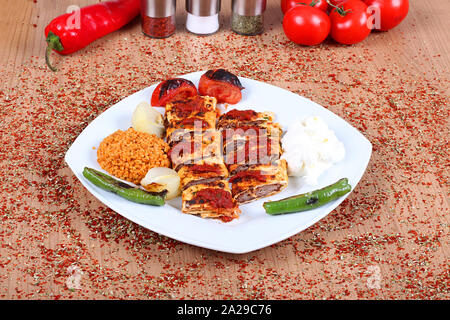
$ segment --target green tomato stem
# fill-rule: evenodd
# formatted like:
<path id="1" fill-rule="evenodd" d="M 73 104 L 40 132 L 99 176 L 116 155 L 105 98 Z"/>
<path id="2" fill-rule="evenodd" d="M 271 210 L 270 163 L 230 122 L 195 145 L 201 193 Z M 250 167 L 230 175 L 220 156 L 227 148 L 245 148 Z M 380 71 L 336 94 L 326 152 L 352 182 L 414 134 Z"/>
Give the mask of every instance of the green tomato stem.
<path id="1" fill-rule="evenodd" d="M 328 4 L 332 7 L 336 9 L 336 12 L 343 17 L 347 15 L 347 14 L 351 12 L 351 10 L 345 10 L 343 6 L 343 4 L 341 7 L 334 5 L 329 1 L 331 0 L 326 0 Z"/>

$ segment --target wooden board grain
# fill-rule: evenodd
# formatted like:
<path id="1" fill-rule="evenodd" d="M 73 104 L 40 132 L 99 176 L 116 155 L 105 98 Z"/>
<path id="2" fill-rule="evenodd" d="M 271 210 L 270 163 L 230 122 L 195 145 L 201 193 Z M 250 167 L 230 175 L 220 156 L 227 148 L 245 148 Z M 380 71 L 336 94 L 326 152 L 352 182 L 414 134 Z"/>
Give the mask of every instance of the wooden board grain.
<path id="1" fill-rule="evenodd" d="M 386 33 L 374 33 L 362 43 L 351 47 L 337 45 L 330 40 L 315 48 L 296 46 L 285 38 L 281 25 L 282 16 L 277 0 L 269 1 L 266 16 L 266 32 L 261 36 L 251 38 L 238 36 L 229 31 L 230 1 L 223 1 L 220 32 L 210 37 L 193 36 L 184 29 L 183 1 L 178 1 L 177 34 L 165 40 L 153 40 L 142 36 L 138 18 L 122 30 L 109 35 L 73 55 L 63 57 L 53 53 L 52 58 L 60 70 L 55 74 L 46 69 L 43 55 L 46 46 L 43 31 L 48 22 L 74 4 L 82 6 L 98 1 L 4 0 L 0 9 L 0 57 L 2 81 L 0 88 L 1 117 L 0 140 L 3 149 L 0 158 L 0 219 L 0 298 L 16 299 L 126 298 L 153 299 L 189 298 L 296 299 L 351 298 L 374 299 L 449 298 L 448 120 L 450 53 L 449 28 L 450 3 L 446 1 L 412 0 L 409 16 L 400 26 Z M 215 67 L 225 67 L 237 73 L 274 84 L 310 98 L 341 116 L 362 131 L 374 145 L 374 152 L 366 174 L 349 199 L 326 218 L 307 230 L 280 243 L 245 255 L 224 254 L 180 243 L 139 227 L 106 208 L 85 190 L 63 162 L 64 153 L 78 133 L 103 110 L 127 95 L 170 76 Z"/>

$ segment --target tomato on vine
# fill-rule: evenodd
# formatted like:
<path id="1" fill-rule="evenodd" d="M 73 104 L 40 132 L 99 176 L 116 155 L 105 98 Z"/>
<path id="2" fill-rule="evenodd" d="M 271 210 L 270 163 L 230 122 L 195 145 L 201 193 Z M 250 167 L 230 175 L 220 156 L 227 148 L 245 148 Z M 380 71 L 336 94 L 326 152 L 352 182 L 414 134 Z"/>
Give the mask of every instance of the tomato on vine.
<path id="1" fill-rule="evenodd" d="M 348 0 L 336 6 L 332 5 L 333 8 L 329 16 L 331 24 L 331 37 L 339 43 L 348 45 L 355 44 L 364 40 L 371 33 L 371 27 L 369 21 L 368 22 L 370 16 L 367 10 L 367 5 L 363 2 L 359 0 Z"/>
<path id="2" fill-rule="evenodd" d="M 286 13 L 283 20 L 283 28 L 286 35 L 291 41 L 301 45 L 317 45 L 324 41 L 330 32 L 330 19 L 326 13 L 314 7 L 307 5 L 300 5 L 292 8 L 288 11 Z"/>
<path id="3" fill-rule="evenodd" d="M 281 0 L 281 7 L 283 14 L 284 14 L 292 8 L 299 5 L 309 5 L 314 7 L 325 12 L 327 12 L 328 8 L 328 4 L 326 0 Z"/>
<path id="4" fill-rule="evenodd" d="M 364 0 L 365 4 L 370 8 L 373 14 L 379 13 L 379 17 L 374 16 L 376 20 L 378 17 L 381 21 L 374 21 L 374 29 L 382 31 L 386 31 L 391 29 L 397 26 L 404 20 L 408 13 L 409 9 L 409 0 Z"/>
<path id="5" fill-rule="evenodd" d="M 348 0 L 328 0 L 327 2 L 331 5 L 337 6 L 341 4 L 346 1 Z"/>

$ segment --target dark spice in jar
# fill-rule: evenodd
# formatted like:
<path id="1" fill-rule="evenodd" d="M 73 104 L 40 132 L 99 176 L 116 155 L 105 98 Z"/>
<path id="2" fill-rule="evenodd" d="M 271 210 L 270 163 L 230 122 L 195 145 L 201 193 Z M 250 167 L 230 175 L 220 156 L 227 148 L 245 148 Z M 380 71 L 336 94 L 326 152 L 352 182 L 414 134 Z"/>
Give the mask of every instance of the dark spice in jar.
<path id="1" fill-rule="evenodd" d="M 264 31 L 263 15 L 248 16 L 240 15 L 236 13 L 233 13 L 231 24 L 232 30 L 238 34 L 247 35 L 255 35 L 260 34 Z"/>
<path id="2" fill-rule="evenodd" d="M 145 35 L 155 38 L 165 38 L 170 36 L 175 33 L 176 26 L 175 19 L 175 15 L 161 18 L 154 18 L 144 15 L 142 18 L 142 30 Z"/>

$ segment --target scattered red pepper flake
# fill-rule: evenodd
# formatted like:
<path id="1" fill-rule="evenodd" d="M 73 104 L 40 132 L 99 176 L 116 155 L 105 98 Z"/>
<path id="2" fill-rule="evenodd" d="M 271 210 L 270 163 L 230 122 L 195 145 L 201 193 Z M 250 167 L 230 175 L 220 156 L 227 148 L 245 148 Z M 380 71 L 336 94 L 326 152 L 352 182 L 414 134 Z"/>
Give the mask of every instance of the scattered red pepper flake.
<path id="1" fill-rule="evenodd" d="M 0 233 L 0 298 L 45 299 L 115 298 L 124 299 L 337 299 L 448 299 L 450 275 L 446 258 L 448 208 L 446 202 L 449 151 L 448 140 L 449 96 L 444 90 L 448 81 L 433 64 L 439 53 L 430 58 L 420 49 L 399 64 L 398 56 L 404 45 L 400 43 L 390 48 L 389 52 L 373 52 L 370 42 L 352 47 L 323 46 L 300 49 L 285 39 L 278 27 L 268 22 L 268 32 L 258 37 L 243 38 L 225 30 L 212 37 L 194 37 L 180 33 L 163 42 L 142 37 L 141 32 L 119 33 L 114 37 L 76 55 L 66 57 L 57 75 L 42 67 L 41 57 L 35 57 L 13 71 L 5 67 L 4 78 L 14 80 L 2 82 L 0 93 L 0 141 L 3 149 L 0 155 L 0 219 L 2 226 Z M 64 154 L 81 131 L 102 112 L 125 97 L 152 84 L 176 75 L 219 67 L 226 68 L 236 74 L 281 86 L 321 104 L 359 129 L 373 144 L 373 154 L 366 173 L 352 194 L 326 218 L 299 234 L 269 247 L 243 255 L 231 255 L 199 248 L 159 235 L 129 221 L 103 205 L 85 191 L 64 162 Z M 77 266 L 82 272 L 79 289 L 69 290 L 66 284 L 71 266 Z M 380 271 L 380 289 L 367 287 L 372 275 L 371 266 Z M 412 39 L 406 34 L 402 39 L 406 44 Z"/>

